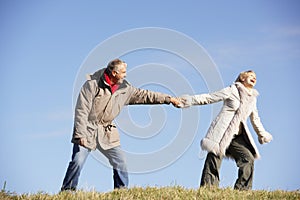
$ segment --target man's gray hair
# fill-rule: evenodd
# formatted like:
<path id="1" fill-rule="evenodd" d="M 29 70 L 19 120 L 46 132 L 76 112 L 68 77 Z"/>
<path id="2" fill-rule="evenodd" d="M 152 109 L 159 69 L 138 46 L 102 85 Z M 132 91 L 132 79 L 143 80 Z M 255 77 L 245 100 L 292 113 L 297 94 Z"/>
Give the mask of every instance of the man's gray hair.
<path id="1" fill-rule="evenodd" d="M 107 71 L 110 75 L 112 72 L 113 71 L 118 71 L 121 65 L 125 63 L 125 62 L 117 58 L 118 59 L 115 59 L 109 62 L 107 66 Z"/>

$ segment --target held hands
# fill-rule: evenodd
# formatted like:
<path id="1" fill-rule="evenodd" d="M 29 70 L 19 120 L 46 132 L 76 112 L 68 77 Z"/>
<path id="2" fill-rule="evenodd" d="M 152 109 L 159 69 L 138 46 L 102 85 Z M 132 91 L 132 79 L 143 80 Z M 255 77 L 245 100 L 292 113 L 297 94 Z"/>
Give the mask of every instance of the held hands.
<path id="1" fill-rule="evenodd" d="M 173 105 L 174 107 L 181 108 L 179 106 L 181 102 L 180 102 L 178 98 L 174 97 L 171 97 L 170 101 Z"/>
<path id="2" fill-rule="evenodd" d="M 171 103 L 172 103 L 174 107 L 181 108 L 187 108 L 191 106 L 191 98 L 187 95 L 179 97 L 171 97 Z"/>
<path id="3" fill-rule="evenodd" d="M 183 95 L 177 98 L 180 100 L 181 104 L 180 103 L 180 108 L 187 108 L 193 105 L 192 102 L 192 96 L 187 95 Z"/>

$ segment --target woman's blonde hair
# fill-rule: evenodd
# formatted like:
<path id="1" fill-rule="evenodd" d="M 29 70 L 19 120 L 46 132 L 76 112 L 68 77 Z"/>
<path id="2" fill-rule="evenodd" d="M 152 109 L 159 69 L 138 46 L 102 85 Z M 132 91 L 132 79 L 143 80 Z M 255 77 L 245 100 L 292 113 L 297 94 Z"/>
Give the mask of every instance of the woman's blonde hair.
<path id="1" fill-rule="evenodd" d="M 256 73 L 252 70 L 248 70 L 248 71 L 241 72 L 235 81 L 236 82 L 243 82 L 243 79 L 244 81 L 246 77 L 251 73 L 255 74 Z"/>

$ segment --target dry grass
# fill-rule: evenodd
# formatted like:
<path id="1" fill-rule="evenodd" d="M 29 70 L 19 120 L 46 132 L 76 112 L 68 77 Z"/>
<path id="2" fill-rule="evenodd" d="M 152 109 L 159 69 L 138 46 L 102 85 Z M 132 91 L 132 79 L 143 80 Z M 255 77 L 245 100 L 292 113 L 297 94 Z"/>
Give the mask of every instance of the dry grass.
<path id="1" fill-rule="evenodd" d="M 248 199 L 275 199 L 300 200 L 300 191 L 283 191 L 279 190 L 275 191 L 266 191 L 262 190 L 256 191 L 239 191 L 228 188 L 224 189 L 214 188 L 210 188 L 188 189 L 178 186 L 172 187 L 161 187 L 163 188 L 149 187 L 143 188 L 137 187 L 128 189 L 124 189 L 114 190 L 110 192 L 104 193 L 100 193 L 96 191 L 84 191 L 80 190 L 75 192 L 63 192 L 56 194 L 51 195 L 43 192 L 41 192 L 34 194 L 26 194 L 18 195 L 1 190 L 0 199 L 3 200 L 61 200 L 69 199 L 70 200 L 94 200 L 98 199 L 102 200 L 112 200 L 116 199 L 127 200 L 155 200 L 159 199 L 168 200 L 178 200 L 185 199 L 183 200 L 214 199 L 218 200 L 221 199 L 231 199 L 229 200 L 235 199 L 239 200 Z"/>

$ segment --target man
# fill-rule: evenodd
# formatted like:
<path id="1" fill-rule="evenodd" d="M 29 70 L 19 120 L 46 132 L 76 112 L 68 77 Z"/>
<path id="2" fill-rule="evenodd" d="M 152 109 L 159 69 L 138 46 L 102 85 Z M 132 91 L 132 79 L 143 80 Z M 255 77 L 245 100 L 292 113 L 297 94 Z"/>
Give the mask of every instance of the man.
<path id="1" fill-rule="evenodd" d="M 172 103 L 174 106 L 178 107 L 180 103 L 177 99 L 165 94 L 136 88 L 131 85 L 125 80 L 127 64 L 123 61 L 119 59 L 110 61 L 107 67 L 96 72 L 86 81 L 82 87 L 77 100 L 75 111 L 74 127 L 72 141 L 74 143 L 73 148 L 72 159 L 68 167 L 61 190 L 76 190 L 81 170 L 85 162 L 87 157 L 92 150 L 99 150 L 103 155 L 107 157 L 113 168 L 113 172 L 114 188 L 128 187 L 128 175 L 126 161 L 123 152 L 120 147 L 120 140 L 118 131 L 113 121 L 117 116 L 125 105 L 140 104 L 168 104 Z"/>

